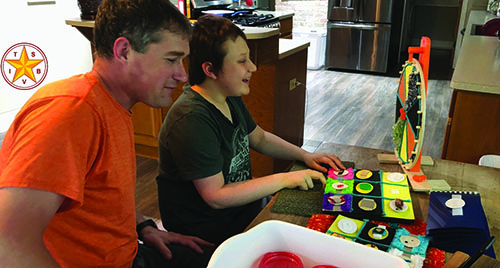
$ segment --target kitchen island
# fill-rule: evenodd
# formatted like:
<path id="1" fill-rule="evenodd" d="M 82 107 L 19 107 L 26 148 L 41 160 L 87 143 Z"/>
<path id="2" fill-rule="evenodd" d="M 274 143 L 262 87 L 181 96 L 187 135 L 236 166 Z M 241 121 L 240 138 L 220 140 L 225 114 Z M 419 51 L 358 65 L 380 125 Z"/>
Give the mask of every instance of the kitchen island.
<path id="1" fill-rule="evenodd" d="M 497 37 L 481 36 L 476 34 L 477 25 L 481 25 L 496 17 L 484 11 L 471 11 L 455 69 L 450 85 L 453 89 L 449 112 L 449 116 L 443 143 L 441 158 L 456 161 L 477 164 L 482 155 L 491 154 L 500 154 L 500 78 L 500 41 Z"/>
<path id="2" fill-rule="evenodd" d="M 257 67 L 257 71 L 253 73 L 250 82 L 250 94 L 242 97 L 254 119 L 260 127 L 267 131 L 271 132 L 300 147 L 303 142 L 307 62 L 307 50 L 309 42 L 280 39 L 280 29 L 272 28 L 242 27 L 247 37 L 250 50 L 250 57 Z M 134 127 L 135 146 L 137 155 L 158 158 L 158 135 L 163 121 L 170 108 L 157 109 L 138 103 L 132 109 L 132 119 Z M 293 162 L 276 160 L 251 151 L 252 171 L 255 178 L 283 171 L 290 167 Z M 68 19 L 65 24 L 73 26 L 79 31 L 91 42 L 92 52 L 94 52 L 93 39 L 93 32 L 94 22 L 80 19 Z M 183 84 L 179 84 L 172 94 L 174 102 L 182 92 Z M 289 19 L 288 15 L 282 18 Z M 185 66 L 187 70 L 187 60 Z"/>

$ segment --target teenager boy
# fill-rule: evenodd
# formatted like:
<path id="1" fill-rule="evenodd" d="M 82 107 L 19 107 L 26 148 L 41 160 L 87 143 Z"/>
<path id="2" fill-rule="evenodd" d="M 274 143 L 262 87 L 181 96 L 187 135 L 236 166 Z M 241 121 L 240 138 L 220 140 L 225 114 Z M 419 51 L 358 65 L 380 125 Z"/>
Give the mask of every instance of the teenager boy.
<path id="1" fill-rule="evenodd" d="M 256 124 L 240 97 L 250 93 L 249 82 L 256 67 L 249 58 L 249 50 L 244 32 L 228 19 L 215 16 L 202 16 L 194 25 L 192 39 L 190 43 L 189 70 L 189 85 L 184 88 L 184 92 L 171 108 L 163 125 L 159 136 L 160 170 L 157 179 L 161 217 L 166 228 L 187 234 L 194 235 L 216 244 L 220 243 L 229 237 L 242 232 L 261 210 L 261 199 L 282 189 L 299 187 L 304 190 L 313 188 L 313 180 L 321 180 L 324 184 L 325 179 L 321 172 L 314 170 L 280 173 L 260 178 L 252 178 L 249 149 L 277 158 L 304 161 L 309 167 L 327 172 L 320 164 L 327 164 L 335 169 L 344 168 L 339 158 L 333 155 L 309 153 L 262 129 Z"/>

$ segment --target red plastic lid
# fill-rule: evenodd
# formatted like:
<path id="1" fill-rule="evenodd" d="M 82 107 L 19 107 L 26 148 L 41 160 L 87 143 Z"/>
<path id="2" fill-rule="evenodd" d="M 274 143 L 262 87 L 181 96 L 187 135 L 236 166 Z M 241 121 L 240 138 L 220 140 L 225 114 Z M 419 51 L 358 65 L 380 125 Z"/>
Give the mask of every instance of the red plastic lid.
<path id="1" fill-rule="evenodd" d="M 288 252 L 282 252 L 271 252 L 264 254 L 259 264 L 259 268 L 303 268 L 303 264 L 299 257 L 292 253 Z"/>
<path id="2" fill-rule="evenodd" d="M 319 265 L 312 267 L 313 268 L 338 268 L 340 267 L 329 265 Z"/>

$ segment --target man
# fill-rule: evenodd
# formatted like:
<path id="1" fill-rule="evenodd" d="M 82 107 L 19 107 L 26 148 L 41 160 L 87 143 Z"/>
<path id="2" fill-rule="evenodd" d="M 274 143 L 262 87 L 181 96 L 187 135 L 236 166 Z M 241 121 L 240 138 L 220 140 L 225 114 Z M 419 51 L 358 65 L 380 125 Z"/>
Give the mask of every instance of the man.
<path id="1" fill-rule="evenodd" d="M 182 62 L 189 52 L 190 25 L 188 20 L 167 0 L 106 0 L 101 3 L 95 23 L 94 35 L 97 56 L 91 72 L 52 83 L 38 90 L 19 112 L 7 133 L 0 151 L 0 260 L 2 267 L 206 267 L 211 252 L 210 244 L 198 238 L 158 230 L 152 221 L 146 221 L 140 213 L 136 213 L 134 199 L 136 170 L 133 131 L 130 110 L 136 102 L 142 102 L 154 108 L 165 107 L 171 103 L 171 94 L 178 83 L 187 79 Z M 138 236 L 145 244 L 138 245 Z"/>

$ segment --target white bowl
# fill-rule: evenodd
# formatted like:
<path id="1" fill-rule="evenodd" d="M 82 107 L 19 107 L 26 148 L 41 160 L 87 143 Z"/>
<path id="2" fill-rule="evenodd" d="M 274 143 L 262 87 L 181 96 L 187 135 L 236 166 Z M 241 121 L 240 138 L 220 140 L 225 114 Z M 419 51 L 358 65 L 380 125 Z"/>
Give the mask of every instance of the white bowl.
<path id="1" fill-rule="evenodd" d="M 286 251 L 297 255 L 302 261 L 305 268 L 310 268 L 316 265 L 332 265 L 344 268 L 375 267 L 408 268 L 408 264 L 402 259 L 379 250 L 354 242 L 332 236 L 294 224 L 273 220 L 269 220 L 258 225 L 246 232 L 232 237 L 223 242 L 215 251 L 208 265 L 209 268 L 226 268 L 230 267 L 245 268 L 257 268 L 262 257 L 265 253 L 277 251 Z"/>

